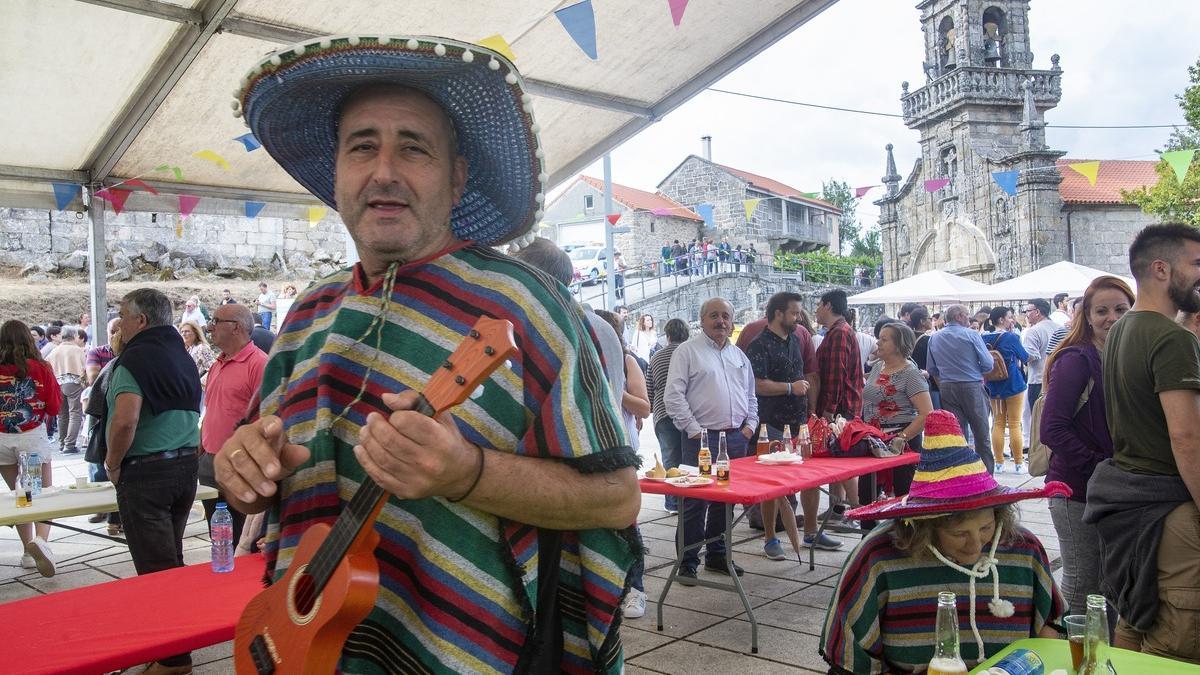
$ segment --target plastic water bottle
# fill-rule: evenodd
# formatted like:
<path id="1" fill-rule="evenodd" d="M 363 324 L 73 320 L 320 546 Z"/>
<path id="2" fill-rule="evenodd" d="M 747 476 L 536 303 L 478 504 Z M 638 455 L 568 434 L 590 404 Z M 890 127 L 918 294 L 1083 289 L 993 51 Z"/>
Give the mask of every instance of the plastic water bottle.
<path id="1" fill-rule="evenodd" d="M 30 452 L 27 457 L 26 470 L 30 478 L 33 496 L 41 495 L 42 490 L 42 472 L 40 452 Z"/>
<path id="2" fill-rule="evenodd" d="M 210 531 L 212 546 L 212 571 L 218 573 L 225 573 L 234 571 L 234 550 L 232 517 L 225 502 L 217 502 L 216 510 L 211 520 Z"/>

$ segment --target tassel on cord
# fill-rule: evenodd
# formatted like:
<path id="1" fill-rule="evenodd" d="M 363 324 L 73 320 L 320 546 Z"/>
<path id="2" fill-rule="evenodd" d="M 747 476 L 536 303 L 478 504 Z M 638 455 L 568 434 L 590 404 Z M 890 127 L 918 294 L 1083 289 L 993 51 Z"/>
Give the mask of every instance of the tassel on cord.
<path id="1" fill-rule="evenodd" d="M 997 524 L 990 551 L 969 569 L 958 564 L 945 557 L 938 549 L 931 544 L 926 545 L 937 559 L 948 566 L 967 575 L 969 579 L 969 613 L 971 629 L 977 645 L 980 662 L 986 659 L 982 637 L 977 627 L 976 616 L 976 579 L 985 579 L 990 573 L 993 578 L 993 598 L 988 604 L 990 613 L 999 618 L 1008 618 L 1014 614 L 1015 608 L 1011 602 L 1000 597 L 998 563 L 995 555 L 1002 532 L 1002 525 Z"/>

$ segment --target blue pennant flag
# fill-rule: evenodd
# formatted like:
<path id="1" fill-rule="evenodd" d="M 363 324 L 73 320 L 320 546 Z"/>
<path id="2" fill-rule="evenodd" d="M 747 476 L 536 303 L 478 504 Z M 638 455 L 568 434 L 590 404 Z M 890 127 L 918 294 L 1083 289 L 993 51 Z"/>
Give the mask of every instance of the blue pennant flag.
<path id="1" fill-rule="evenodd" d="M 705 203 L 696 205 L 696 211 L 704 220 L 708 227 L 715 227 L 714 220 L 714 208 L 712 204 Z"/>
<path id="2" fill-rule="evenodd" d="M 597 52 L 595 18 L 591 0 L 583 0 L 583 1 L 555 11 L 556 16 L 570 36 L 585 54 L 593 60 L 598 58 Z"/>
<path id="3" fill-rule="evenodd" d="M 260 142 L 255 137 L 252 133 L 247 133 L 233 139 L 240 142 L 244 145 L 246 152 L 251 152 L 262 147 Z"/>
<path id="4" fill-rule="evenodd" d="M 1012 170 L 1003 172 L 992 172 L 991 175 L 999 187 L 1008 195 L 1013 196 L 1017 195 L 1017 185 L 1019 170 Z"/>
<path id="5" fill-rule="evenodd" d="M 249 218 L 256 218 L 260 211 L 266 206 L 266 202 L 259 202 L 247 201 L 245 204 L 245 215 Z"/>
<path id="6" fill-rule="evenodd" d="M 80 193 L 80 186 L 75 184 L 63 183 L 52 183 L 55 195 L 56 207 L 58 211 L 64 210 Z"/>

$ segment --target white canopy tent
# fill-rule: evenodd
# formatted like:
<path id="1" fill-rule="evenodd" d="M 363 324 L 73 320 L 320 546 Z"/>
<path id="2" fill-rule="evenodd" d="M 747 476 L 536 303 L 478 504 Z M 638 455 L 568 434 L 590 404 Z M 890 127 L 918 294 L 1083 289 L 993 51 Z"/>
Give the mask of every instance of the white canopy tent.
<path id="1" fill-rule="evenodd" d="M 934 270 L 912 276 L 848 298 L 848 303 L 852 305 L 887 304 L 914 302 L 929 304 L 967 300 L 967 295 L 987 290 L 986 285 L 939 270 Z"/>
<path id="2" fill-rule="evenodd" d="M 1072 297 L 1082 296 L 1086 289 L 1096 277 L 1108 275 L 1116 276 L 1129 284 L 1130 288 L 1136 290 L 1136 284 L 1131 277 L 1120 275 L 1112 275 L 1108 272 L 1066 261 L 1060 261 L 1029 273 L 986 287 L 977 293 L 970 294 L 965 300 L 977 301 L 1026 300 L 1039 297 L 1049 299 L 1059 293 L 1066 293 Z"/>

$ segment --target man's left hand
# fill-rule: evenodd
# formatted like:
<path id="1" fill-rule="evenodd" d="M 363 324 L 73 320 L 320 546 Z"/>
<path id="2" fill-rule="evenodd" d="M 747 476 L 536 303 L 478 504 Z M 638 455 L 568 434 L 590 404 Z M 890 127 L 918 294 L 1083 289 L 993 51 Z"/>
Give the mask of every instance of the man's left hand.
<path id="1" fill-rule="evenodd" d="M 355 454 L 369 476 L 386 491 L 403 499 L 418 499 L 433 496 L 460 498 L 469 490 L 478 470 L 478 451 L 463 437 L 449 414 L 444 414 L 432 419 L 413 410 L 418 398 L 417 392 L 410 391 L 400 394 L 383 394 L 383 400 L 394 412 L 387 416 L 373 412 L 368 415 L 366 425 L 360 430 L 359 444 L 354 447 Z"/>
<path id="2" fill-rule="evenodd" d="M 754 429 L 748 426 L 743 425 L 740 430 L 743 435 L 748 439 L 752 437 L 754 433 Z"/>

